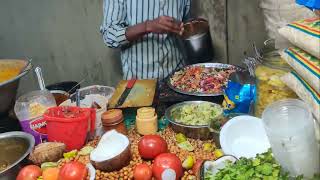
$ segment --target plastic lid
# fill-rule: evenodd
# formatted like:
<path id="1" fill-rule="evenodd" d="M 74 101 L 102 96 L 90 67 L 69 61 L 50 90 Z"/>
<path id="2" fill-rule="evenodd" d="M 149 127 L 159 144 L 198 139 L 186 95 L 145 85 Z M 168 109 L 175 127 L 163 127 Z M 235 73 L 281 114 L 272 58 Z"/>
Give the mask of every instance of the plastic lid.
<path id="1" fill-rule="evenodd" d="M 15 104 L 14 109 L 16 115 L 20 121 L 35 118 L 43 115 L 43 114 L 47 109 L 47 108 L 56 106 L 56 103 L 54 97 L 49 91 L 45 90 L 40 90 L 36 91 L 32 91 L 23 95 L 18 98 Z"/>
<path id="2" fill-rule="evenodd" d="M 101 119 L 102 123 L 107 124 L 112 124 L 123 120 L 123 117 L 122 110 L 118 109 L 113 109 L 109 110 L 105 112 L 101 115 Z"/>
<path id="3" fill-rule="evenodd" d="M 313 129 L 313 123 L 311 111 L 309 107 L 302 101 L 297 99 L 288 99 L 277 101 L 269 105 L 263 112 L 262 117 L 264 124 L 267 133 L 276 134 L 279 136 L 287 136 L 296 134 L 301 132 L 302 134 L 306 127 L 307 128 Z"/>

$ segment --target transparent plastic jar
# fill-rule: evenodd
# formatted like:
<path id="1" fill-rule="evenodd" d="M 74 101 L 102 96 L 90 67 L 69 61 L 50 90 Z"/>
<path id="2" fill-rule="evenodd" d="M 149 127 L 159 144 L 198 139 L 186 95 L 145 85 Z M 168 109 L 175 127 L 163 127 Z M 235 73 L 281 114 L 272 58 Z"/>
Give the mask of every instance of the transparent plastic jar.
<path id="1" fill-rule="evenodd" d="M 303 101 L 296 99 L 288 99 L 284 100 L 281 100 L 271 104 L 264 111 L 262 117 L 264 125 L 275 159 L 280 163 L 284 170 L 289 172 L 291 176 L 305 175 L 304 177 L 310 178 L 315 174 L 320 173 L 320 151 L 316 140 L 314 126 L 314 121 L 312 117 L 311 110 Z"/>
<path id="2" fill-rule="evenodd" d="M 292 70 L 288 64 L 283 60 L 277 51 L 272 51 L 263 55 L 263 60 L 262 64 L 258 65 L 255 70 L 256 82 L 257 91 L 255 101 L 255 116 L 261 117 L 263 110 L 270 104 L 278 100 L 290 98 L 297 98 L 297 95 L 281 81 L 280 77 Z"/>

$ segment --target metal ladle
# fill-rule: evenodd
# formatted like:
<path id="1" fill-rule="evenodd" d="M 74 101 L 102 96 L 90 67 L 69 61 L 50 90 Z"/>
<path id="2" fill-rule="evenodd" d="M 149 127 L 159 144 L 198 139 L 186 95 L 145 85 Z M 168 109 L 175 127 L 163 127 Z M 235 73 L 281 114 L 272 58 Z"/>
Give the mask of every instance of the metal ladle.
<path id="1" fill-rule="evenodd" d="M 42 71 L 40 67 L 36 67 L 34 71 L 35 71 L 38 81 L 38 83 L 40 90 L 46 90 L 46 89 L 42 73 Z"/>
<path id="2" fill-rule="evenodd" d="M 35 71 L 37 77 L 40 90 L 47 90 L 45 85 L 42 73 L 42 69 L 40 67 L 36 67 L 34 71 Z M 59 90 L 51 90 L 50 93 L 55 97 L 57 105 L 58 105 L 63 102 L 58 102 L 59 100 L 59 96 L 57 100 L 56 98 L 55 94 L 58 95 L 60 94 L 61 97 L 61 95 L 68 98 L 69 98 L 69 93 L 65 92 L 67 91 Z"/>

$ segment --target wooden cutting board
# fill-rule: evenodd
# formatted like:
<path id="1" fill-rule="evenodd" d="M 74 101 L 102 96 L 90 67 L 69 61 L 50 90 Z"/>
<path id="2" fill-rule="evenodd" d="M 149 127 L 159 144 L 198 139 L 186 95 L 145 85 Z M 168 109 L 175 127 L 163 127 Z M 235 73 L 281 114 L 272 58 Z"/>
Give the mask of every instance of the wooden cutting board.
<path id="1" fill-rule="evenodd" d="M 153 102 L 154 97 L 156 88 L 157 80 L 149 79 L 147 80 L 137 80 L 126 99 L 122 106 L 118 107 L 119 108 L 140 107 L 150 106 L 154 103 Z M 124 91 L 126 87 L 128 81 L 124 80 L 121 80 L 118 84 L 116 88 L 115 92 L 109 102 L 109 108 L 116 108 L 115 106 L 117 103 L 121 95 Z"/>

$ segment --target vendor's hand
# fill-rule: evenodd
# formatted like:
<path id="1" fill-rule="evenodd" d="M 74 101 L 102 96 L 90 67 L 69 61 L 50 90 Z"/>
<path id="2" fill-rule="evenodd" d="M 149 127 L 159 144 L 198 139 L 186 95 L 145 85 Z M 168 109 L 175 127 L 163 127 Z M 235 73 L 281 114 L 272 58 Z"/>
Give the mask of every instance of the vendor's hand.
<path id="1" fill-rule="evenodd" d="M 181 24 L 183 23 L 177 23 L 174 19 L 174 18 L 167 16 L 161 16 L 153 20 L 146 21 L 146 28 L 147 32 L 157 33 L 158 34 L 169 33 L 173 33 L 180 34 L 181 32 Z"/>

